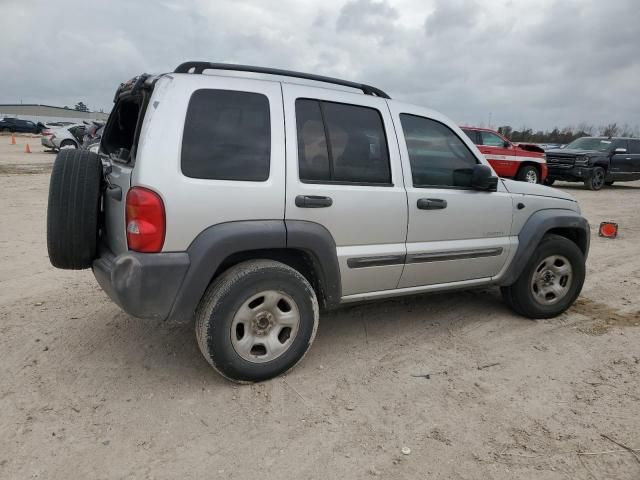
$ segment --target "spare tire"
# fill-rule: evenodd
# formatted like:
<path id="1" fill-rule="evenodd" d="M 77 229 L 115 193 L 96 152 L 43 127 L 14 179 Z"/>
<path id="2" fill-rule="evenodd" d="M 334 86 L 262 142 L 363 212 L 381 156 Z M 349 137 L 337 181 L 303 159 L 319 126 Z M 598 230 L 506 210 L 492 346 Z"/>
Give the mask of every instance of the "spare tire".
<path id="1" fill-rule="evenodd" d="M 47 245 L 49 257 L 53 266 L 63 269 L 84 269 L 90 267 L 97 251 L 98 231 L 102 177 L 102 163 L 98 155 L 86 150 L 65 149 L 58 153 L 53 166 L 50 182 L 47 217 Z"/>

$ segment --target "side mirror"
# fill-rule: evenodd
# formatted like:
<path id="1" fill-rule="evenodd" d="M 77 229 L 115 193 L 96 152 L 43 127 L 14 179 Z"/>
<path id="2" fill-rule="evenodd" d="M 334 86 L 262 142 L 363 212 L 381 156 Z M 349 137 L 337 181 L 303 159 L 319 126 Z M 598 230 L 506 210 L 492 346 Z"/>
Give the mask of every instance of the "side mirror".
<path id="1" fill-rule="evenodd" d="M 490 191 L 497 191 L 498 178 L 494 176 L 490 167 L 482 164 L 477 164 L 473 167 L 471 181 L 471 187 L 477 190 Z"/>
<path id="2" fill-rule="evenodd" d="M 614 153 L 617 154 L 623 154 L 627 153 L 627 149 L 626 148 L 618 147 L 620 148 L 615 148 Z"/>
<path id="3" fill-rule="evenodd" d="M 503 144 L 504 148 L 510 148 L 511 146 L 510 142 L 506 141 L 505 140 Z"/>

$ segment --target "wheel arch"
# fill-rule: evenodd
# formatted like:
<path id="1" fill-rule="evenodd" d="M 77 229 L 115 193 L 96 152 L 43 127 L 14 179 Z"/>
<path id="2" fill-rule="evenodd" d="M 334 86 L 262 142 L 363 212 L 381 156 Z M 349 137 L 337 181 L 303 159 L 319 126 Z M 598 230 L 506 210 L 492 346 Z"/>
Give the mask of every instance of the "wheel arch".
<path id="1" fill-rule="evenodd" d="M 341 283 L 335 243 L 329 232 L 322 226 L 313 222 L 274 220 L 255 220 L 223 223 L 209 227 L 198 235 L 187 249 L 190 265 L 172 307 L 169 319 L 178 322 L 188 321 L 192 318 L 196 308 L 206 289 L 212 281 L 229 268 L 243 261 L 251 259 L 269 259 L 279 261 L 297 270 L 307 278 L 313 287 L 323 308 L 332 308 L 339 303 L 341 296 Z"/>
<path id="2" fill-rule="evenodd" d="M 530 216 L 518 235 L 519 245 L 511 263 L 502 277 L 495 280 L 500 286 L 507 286 L 513 284 L 517 279 L 545 235 L 550 233 L 562 236 L 576 243 L 586 258 L 588 254 L 590 242 L 590 228 L 586 219 L 573 210 L 557 209 L 544 209 L 536 212 Z"/>

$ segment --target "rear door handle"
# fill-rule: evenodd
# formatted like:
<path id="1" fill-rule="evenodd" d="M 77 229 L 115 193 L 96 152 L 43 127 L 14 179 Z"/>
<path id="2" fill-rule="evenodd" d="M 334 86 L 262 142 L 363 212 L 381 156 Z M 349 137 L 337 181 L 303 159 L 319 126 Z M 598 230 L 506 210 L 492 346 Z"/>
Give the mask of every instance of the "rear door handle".
<path id="1" fill-rule="evenodd" d="M 295 205 L 300 208 L 323 208 L 330 207 L 333 203 L 331 198 L 326 196 L 299 195 L 295 199 Z"/>
<path id="2" fill-rule="evenodd" d="M 417 202 L 417 209 L 428 210 L 443 209 L 447 207 L 447 200 L 428 198 L 420 198 Z"/>

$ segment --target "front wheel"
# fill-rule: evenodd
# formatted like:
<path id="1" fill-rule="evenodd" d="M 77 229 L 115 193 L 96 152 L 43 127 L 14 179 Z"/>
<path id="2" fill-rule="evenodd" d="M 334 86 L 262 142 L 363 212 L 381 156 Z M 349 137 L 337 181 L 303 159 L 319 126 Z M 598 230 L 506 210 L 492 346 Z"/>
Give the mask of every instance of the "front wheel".
<path id="1" fill-rule="evenodd" d="M 603 167 L 595 167 L 590 178 L 586 179 L 584 182 L 585 186 L 590 190 L 596 191 L 601 189 L 604 186 L 606 173 Z"/>
<path id="2" fill-rule="evenodd" d="M 520 168 L 515 179 L 529 183 L 533 183 L 535 184 L 539 182 L 539 177 L 537 169 L 534 166 L 528 165 Z"/>
<path id="3" fill-rule="evenodd" d="M 555 317 L 569 308 L 578 296 L 582 288 L 585 277 L 585 259 L 583 253 L 575 243 L 564 237 L 554 234 L 550 234 L 545 236 L 534 252 L 530 260 L 514 284 L 500 289 L 508 305 L 518 314 L 533 319 L 538 319 Z"/>
<path id="4" fill-rule="evenodd" d="M 233 381 L 246 383 L 266 380 L 286 372 L 301 360 L 313 341 L 318 326 L 319 310 L 315 292 L 304 276 L 292 268 L 282 263 L 269 260 L 253 260 L 240 263 L 226 271 L 208 287 L 196 311 L 196 335 L 201 352 L 212 367 L 225 377 Z"/>

